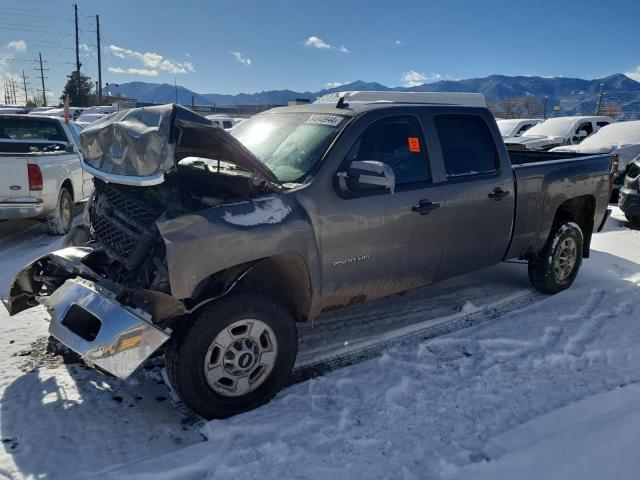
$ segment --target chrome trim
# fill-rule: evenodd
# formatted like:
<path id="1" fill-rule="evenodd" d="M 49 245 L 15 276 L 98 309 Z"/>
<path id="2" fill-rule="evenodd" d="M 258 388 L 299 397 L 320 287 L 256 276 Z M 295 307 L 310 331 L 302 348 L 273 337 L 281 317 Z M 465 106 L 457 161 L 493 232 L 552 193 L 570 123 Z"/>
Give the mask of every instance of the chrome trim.
<path id="1" fill-rule="evenodd" d="M 151 186 L 160 184 L 164 182 L 164 172 L 160 172 L 156 174 L 148 176 L 132 176 L 112 174 L 97 169 L 87 164 L 83 159 L 81 162 L 82 167 L 89 173 L 94 176 L 99 178 L 105 182 L 121 184 L 133 186 Z"/>
<path id="2" fill-rule="evenodd" d="M 93 364 L 121 379 L 126 379 L 152 354 L 169 339 L 170 335 L 150 323 L 149 315 L 141 311 L 135 311 L 120 304 L 113 293 L 88 280 L 77 277 L 68 280 L 51 295 L 39 298 L 39 302 L 45 305 L 51 316 L 49 331 L 58 340 Z M 62 323 L 73 305 L 77 305 L 96 317 L 100 321 L 101 325 L 96 337 L 91 341 L 81 337 Z"/>

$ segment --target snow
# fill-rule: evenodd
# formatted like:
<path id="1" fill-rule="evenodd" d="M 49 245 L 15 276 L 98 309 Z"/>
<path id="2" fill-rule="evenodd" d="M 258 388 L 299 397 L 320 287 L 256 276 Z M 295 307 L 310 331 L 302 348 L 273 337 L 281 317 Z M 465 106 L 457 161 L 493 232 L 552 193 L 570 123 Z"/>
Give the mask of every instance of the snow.
<path id="1" fill-rule="evenodd" d="M 291 207 L 287 205 L 279 197 L 263 197 L 246 203 L 253 209 L 246 213 L 233 214 L 227 211 L 222 218 L 227 222 L 235 225 L 244 226 L 253 226 L 263 224 L 277 224 L 284 220 L 291 211 Z"/>
<path id="2" fill-rule="evenodd" d="M 594 235 L 592 257 L 585 260 L 574 285 L 563 293 L 545 297 L 507 315 L 444 336 L 388 349 L 379 357 L 286 388 L 267 406 L 226 420 L 209 422 L 198 428 L 183 424 L 168 401 L 157 401 L 155 396 L 170 396 L 153 364 L 125 383 L 98 374 L 80 365 L 38 366 L 28 374 L 21 369 L 28 357 L 16 355 L 46 333 L 45 312 L 38 308 L 11 318 L 0 312 L 0 428 L 3 442 L 0 451 L 0 471 L 6 478 L 115 479 L 275 478 L 340 479 L 426 478 L 459 479 L 595 478 L 638 479 L 640 447 L 637 441 L 640 416 L 640 231 L 628 229 L 617 208 L 602 233 Z M 504 264 L 405 295 L 352 308 L 317 321 L 311 348 L 321 352 L 333 342 L 360 341 L 379 332 L 372 318 L 395 331 L 424 321 L 483 310 L 488 304 L 527 292 L 526 265 Z M 46 237 L 38 224 L 10 230 L 0 224 L 0 278 L 4 287 L 13 270 L 60 241 Z"/>

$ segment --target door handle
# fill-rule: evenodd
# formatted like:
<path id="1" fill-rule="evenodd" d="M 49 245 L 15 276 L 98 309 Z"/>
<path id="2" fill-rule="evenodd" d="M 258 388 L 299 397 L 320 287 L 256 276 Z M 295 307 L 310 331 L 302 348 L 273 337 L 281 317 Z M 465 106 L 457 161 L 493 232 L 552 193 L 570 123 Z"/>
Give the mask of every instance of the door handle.
<path id="1" fill-rule="evenodd" d="M 440 207 L 440 204 L 436 202 L 432 202 L 427 199 L 422 199 L 418 203 L 412 207 L 412 211 L 413 211 L 421 215 L 425 215 L 436 209 Z"/>
<path id="2" fill-rule="evenodd" d="M 495 187 L 493 191 L 488 194 L 488 197 L 496 201 L 500 201 L 503 198 L 509 195 L 509 191 L 505 191 L 500 188 L 501 187 Z"/>

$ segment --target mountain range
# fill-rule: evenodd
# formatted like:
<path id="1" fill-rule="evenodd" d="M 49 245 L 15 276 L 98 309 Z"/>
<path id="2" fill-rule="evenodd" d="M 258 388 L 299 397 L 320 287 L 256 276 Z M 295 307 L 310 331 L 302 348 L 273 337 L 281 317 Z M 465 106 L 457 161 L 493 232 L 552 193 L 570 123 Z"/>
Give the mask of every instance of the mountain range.
<path id="1" fill-rule="evenodd" d="M 287 101 L 295 98 L 312 100 L 327 93 L 346 90 L 377 91 L 475 92 L 484 94 L 489 102 L 498 105 L 507 99 L 532 97 L 541 105 L 546 96 L 549 111 L 553 111 L 555 106 L 563 114 L 593 114 L 601 87 L 603 89 L 602 106 L 615 105 L 614 110 L 619 110 L 619 119 L 640 118 L 640 83 L 622 74 L 615 74 L 607 77 L 590 80 L 562 77 L 513 76 L 493 75 L 487 77 L 458 80 L 444 80 L 411 87 L 390 87 L 374 82 L 357 81 L 332 88 L 311 92 L 299 92 L 291 90 L 272 90 L 253 93 L 240 93 L 235 95 L 212 93 L 198 93 L 181 86 L 141 82 L 133 82 L 116 85 L 112 83 L 103 88 L 103 94 L 131 98 L 143 103 L 166 103 L 175 102 L 187 105 L 193 102 L 198 105 L 286 105 Z"/>

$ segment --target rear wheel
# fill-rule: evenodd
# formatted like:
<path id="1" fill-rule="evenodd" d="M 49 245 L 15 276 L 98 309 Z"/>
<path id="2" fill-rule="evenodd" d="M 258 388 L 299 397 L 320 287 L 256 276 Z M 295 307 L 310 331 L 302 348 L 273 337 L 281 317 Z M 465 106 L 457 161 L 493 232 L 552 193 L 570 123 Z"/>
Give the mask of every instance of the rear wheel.
<path id="1" fill-rule="evenodd" d="M 549 293 L 557 293 L 569 287 L 573 283 L 581 265 L 583 249 L 583 235 L 579 226 L 571 221 L 556 226 L 542 250 L 534 257 L 529 260 L 528 267 L 529 278 L 531 283 L 536 289 Z"/>
<path id="2" fill-rule="evenodd" d="M 274 297 L 254 292 L 244 292 L 232 295 L 203 308 L 192 323 L 177 329 L 166 353 L 166 368 L 172 386 L 188 407 L 198 414 L 208 419 L 228 417 L 257 407 L 269 401 L 284 385 L 293 367 L 297 352 L 297 330 L 293 316 L 287 307 Z"/>
<path id="3" fill-rule="evenodd" d="M 57 207 L 52 213 L 47 216 L 46 220 L 48 233 L 52 235 L 65 235 L 71 228 L 73 217 L 72 211 L 73 207 L 73 200 L 71 194 L 67 188 L 64 187 L 59 191 Z"/>

